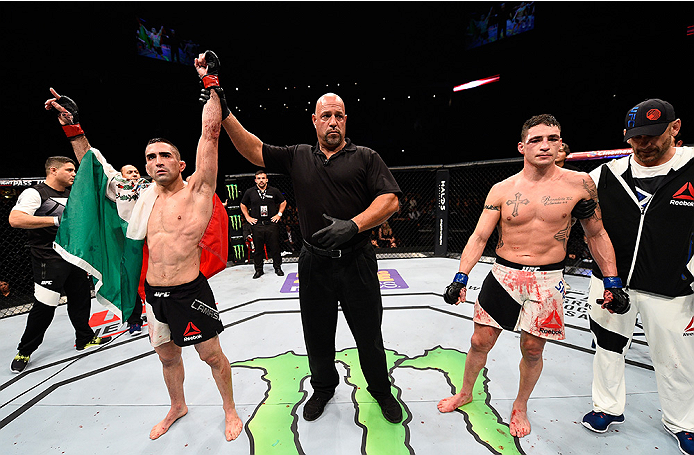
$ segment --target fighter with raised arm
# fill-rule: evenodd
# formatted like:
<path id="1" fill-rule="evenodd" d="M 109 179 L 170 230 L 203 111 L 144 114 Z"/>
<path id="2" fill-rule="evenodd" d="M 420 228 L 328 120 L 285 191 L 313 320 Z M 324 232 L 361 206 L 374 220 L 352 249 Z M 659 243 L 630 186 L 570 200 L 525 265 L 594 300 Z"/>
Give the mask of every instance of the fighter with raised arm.
<path id="1" fill-rule="evenodd" d="M 150 140 L 145 150 L 146 171 L 155 183 L 141 193 L 133 211 L 146 227 L 146 239 L 149 252 L 145 285 L 147 316 L 150 340 L 162 363 L 164 379 L 170 396 L 171 406 L 165 418 L 151 429 L 150 438 L 155 439 L 166 433 L 170 426 L 188 411 L 184 396 L 184 367 L 181 355 L 182 346 L 193 345 L 201 358 L 211 369 L 214 380 L 221 395 L 225 417 L 225 435 L 227 440 L 236 439 L 244 426 L 236 411 L 233 395 L 230 362 L 222 351 L 218 336 L 223 330 L 215 300 L 207 280 L 200 270 L 202 249 L 200 243 L 212 216 L 218 164 L 218 141 L 221 128 L 221 112 L 218 95 L 212 90 L 209 102 L 204 104 L 202 118 L 202 133 L 198 143 L 195 170 L 185 183 L 181 175 L 187 164 L 181 158 L 180 152 L 170 141 L 160 138 Z M 46 101 L 46 108 L 59 111 L 59 119 L 71 142 L 77 157 L 80 162 L 91 148 L 79 125 L 74 122 L 77 109 L 75 103 L 51 89 L 54 98 Z M 207 69 L 196 64 L 196 69 L 202 78 Z M 146 201 L 151 201 L 149 208 Z"/>
<path id="2" fill-rule="evenodd" d="M 509 426 L 511 435 L 522 438 L 531 432 L 527 413 L 527 402 L 542 370 L 542 352 L 547 339 L 564 340 L 563 305 L 564 290 L 563 263 L 573 217 L 579 218 L 585 231 L 591 253 L 606 277 L 605 304 L 615 311 L 627 311 L 629 303 L 618 278 L 613 247 L 602 224 L 595 185 L 587 174 L 563 169 L 553 164 L 561 143 L 561 127 L 551 114 L 531 117 L 523 126 L 518 150 L 525 158 L 522 172 L 492 186 L 477 225 L 461 255 L 459 270 L 444 296 L 447 303 L 456 304 L 465 301 L 468 275 L 480 258 L 492 231 L 498 230 L 497 259 L 481 288 L 474 310 L 474 330 L 466 360 L 462 387 L 458 393 L 439 402 L 438 409 L 442 412 L 450 412 L 471 402 L 473 386 L 486 362 L 488 352 L 492 349 L 503 329 L 520 331 L 521 362 L 518 393 L 514 402 Z"/>

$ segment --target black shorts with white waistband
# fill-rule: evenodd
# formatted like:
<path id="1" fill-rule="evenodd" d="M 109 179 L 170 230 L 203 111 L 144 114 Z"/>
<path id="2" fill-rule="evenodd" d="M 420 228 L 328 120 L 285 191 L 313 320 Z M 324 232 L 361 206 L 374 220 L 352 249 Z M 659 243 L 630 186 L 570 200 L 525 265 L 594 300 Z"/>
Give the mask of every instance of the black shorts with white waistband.
<path id="1" fill-rule="evenodd" d="M 150 286 L 146 281 L 144 286 L 147 301 L 151 306 L 156 320 L 169 326 L 173 342 L 179 346 L 187 346 L 196 344 L 212 338 L 224 330 L 211 288 L 201 272 L 196 279 L 188 283 L 175 286 Z"/>

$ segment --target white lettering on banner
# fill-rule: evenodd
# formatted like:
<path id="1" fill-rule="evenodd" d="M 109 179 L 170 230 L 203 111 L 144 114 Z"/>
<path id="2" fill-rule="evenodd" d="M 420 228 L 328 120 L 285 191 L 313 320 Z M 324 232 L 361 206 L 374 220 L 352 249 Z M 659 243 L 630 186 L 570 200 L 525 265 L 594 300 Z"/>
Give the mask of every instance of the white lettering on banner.
<path id="1" fill-rule="evenodd" d="M 446 209 L 446 180 L 441 180 L 439 184 L 439 209 L 443 211 L 447 210 Z"/>

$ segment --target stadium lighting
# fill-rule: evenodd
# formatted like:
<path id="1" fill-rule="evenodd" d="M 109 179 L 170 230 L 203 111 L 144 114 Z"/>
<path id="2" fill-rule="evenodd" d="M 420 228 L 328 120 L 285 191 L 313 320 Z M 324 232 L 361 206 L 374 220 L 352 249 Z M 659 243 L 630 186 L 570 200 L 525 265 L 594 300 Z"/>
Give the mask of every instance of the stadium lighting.
<path id="1" fill-rule="evenodd" d="M 500 78 L 500 74 L 498 74 L 493 76 L 473 81 L 454 87 L 453 90 L 455 92 L 473 88 L 488 84 L 494 82 L 498 81 Z"/>

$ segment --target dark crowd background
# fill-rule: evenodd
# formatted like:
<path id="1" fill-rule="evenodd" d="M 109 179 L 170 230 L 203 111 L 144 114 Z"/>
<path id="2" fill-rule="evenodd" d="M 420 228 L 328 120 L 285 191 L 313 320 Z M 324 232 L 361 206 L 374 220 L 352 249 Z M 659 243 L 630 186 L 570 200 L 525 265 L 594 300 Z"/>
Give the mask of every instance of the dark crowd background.
<path id="1" fill-rule="evenodd" d="M 562 124 L 564 140 L 576 151 L 622 148 L 623 118 L 628 108 L 649 97 L 670 100 L 683 120 L 684 142 L 693 143 L 694 125 L 691 110 L 693 94 L 686 66 L 693 49 L 694 4 L 688 2 L 534 2 L 534 29 L 468 50 L 465 37 L 474 13 L 501 3 L 497 2 L 0 2 L 0 32 L 3 54 L 0 65 L 4 131 L 1 177 L 41 176 L 46 156 L 72 153 L 54 116 L 42 110 L 51 86 L 79 104 L 81 122 L 93 146 L 99 148 L 116 168 L 129 162 L 144 170 L 143 152 L 148 139 L 159 135 L 175 142 L 191 166 L 200 131 L 197 76 L 192 66 L 137 55 L 138 19 L 145 19 L 149 27 L 163 25 L 206 49 L 215 50 L 222 61 L 221 79 L 229 104 L 243 125 L 265 142 L 278 145 L 316 142 L 310 116 L 319 95 L 335 91 L 345 100 L 348 117 L 347 135 L 356 143 L 372 147 L 382 155 L 388 165 L 447 164 L 518 156 L 516 146 L 522 121 L 538 113 L 553 113 Z M 226 174 L 252 172 L 256 169 L 239 156 L 225 134 L 220 141 L 220 188 Z M 499 74 L 499 82 L 460 92 L 452 92 L 455 85 Z"/>

